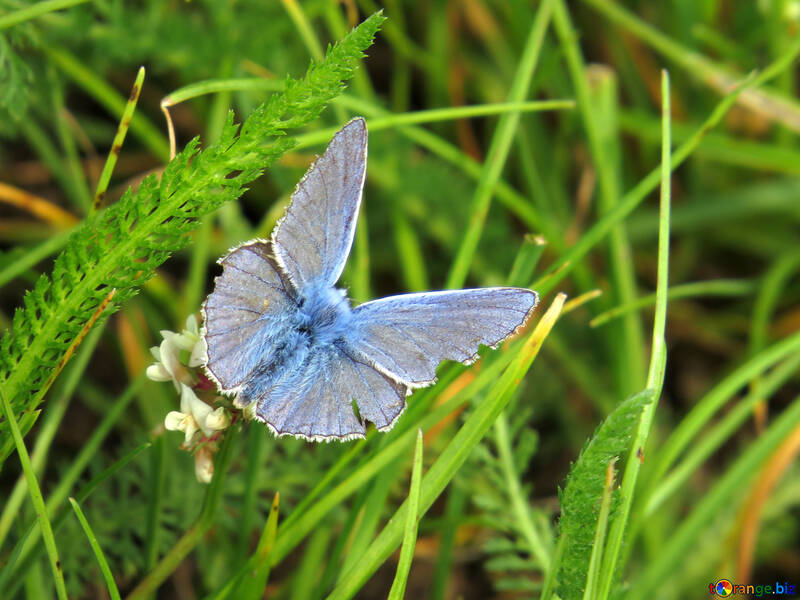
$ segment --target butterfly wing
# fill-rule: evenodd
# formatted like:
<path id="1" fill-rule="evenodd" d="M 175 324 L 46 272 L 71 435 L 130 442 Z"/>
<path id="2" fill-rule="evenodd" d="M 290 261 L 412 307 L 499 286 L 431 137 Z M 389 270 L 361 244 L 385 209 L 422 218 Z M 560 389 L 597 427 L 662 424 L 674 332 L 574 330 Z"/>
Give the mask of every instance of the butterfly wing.
<path id="1" fill-rule="evenodd" d="M 255 367 L 263 354 L 260 347 L 265 341 L 262 334 L 271 317 L 285 313 L 294 302 L 293 297 L 294 292 L 281 275 L 279 269 L 272 259 L 270 245 L 266 242 L 254 240 L 234 249 L 218 262 L 223 266 L 223 273 L 215 279 L 215 289 L 204 302 L 203 307 L 208 358 L 205 370 L 223 392 L 236 392 Z"/>
<path id="2" fill-rule="evenodd" d="M 401 295 L 368 302 L 353 310 L 353 332 L 347 342 L 355 355 L 367 357 L 390 376 L 410 387 L 427 386 L 435 381 L 437 367 L 442 360 L 449 359 L 468 364 L 476 359 L 479 345 L 496 346 L 522 326 L 538 302 L 538 295 L 530 290 L 518 288 L 486 288 Z"/>
<path id="3" fill-rule="evenodd" d="M 365 361 L 348 354 L 344 348 L 333 345 L 313 347 L 301 367 L 285 374 L 284 378 L 256 397 L 254 415 L 269 426 L 276 435 L 293 435 L 316 441 L 335 439 L 345 440 L 364 436 L 366 427 L 353 408 L 353 401 L 357 405 L 361 418 L 371 421 L 381 430 L 390 429 L 405 407 L 406 386 L 387 377 Z M 243 394 L 249 393 L 246 387 Z"/>
<path id="4" fill-rule="evenodd" d="M 302 289 L 311 282 L 333 286 L 341 275 L 353 241 L 366 169 L 367 135 L 365 120 L 358 118 L 351 121 L 335 135 L 325 152 L 311 167 L 297 186 L 285 215 L 276 227 L 273 236 L 276 259 L 298 289 Z"/>

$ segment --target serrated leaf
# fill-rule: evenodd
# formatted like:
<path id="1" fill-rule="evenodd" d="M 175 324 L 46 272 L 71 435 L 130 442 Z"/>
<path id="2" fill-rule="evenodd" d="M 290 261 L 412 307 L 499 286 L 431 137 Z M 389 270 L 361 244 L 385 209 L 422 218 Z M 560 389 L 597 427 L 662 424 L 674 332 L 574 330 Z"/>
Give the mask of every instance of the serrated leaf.
<path id="1" fill-rule="evenodd" d="M 590 558 L 606 475 L 606 470 L 610 461 L 626 455 L 637 426 L 642 409 L 653 399 L 653 391 L 648 389 L 628 397 L 608 416 L 585 446 L 570 471 L 565 488 L 560 494 L 561 516 L 559 523 L 559 535 L 566 538 L 566 545 L 558 574 L 558 595 L 565 600 L 582 598 L 587 578 Z M 616 492 L 612 499 L 612 508 L 616 499 Z"/>

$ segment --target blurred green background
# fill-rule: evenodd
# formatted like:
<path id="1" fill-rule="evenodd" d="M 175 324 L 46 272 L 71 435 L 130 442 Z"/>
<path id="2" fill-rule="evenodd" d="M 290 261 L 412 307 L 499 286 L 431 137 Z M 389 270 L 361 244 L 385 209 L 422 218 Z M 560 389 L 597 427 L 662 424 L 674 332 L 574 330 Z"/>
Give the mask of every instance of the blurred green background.
<path id="1" fill-rule="evenodd" d="M 200 223 L 189 245 L 165 263 L 137 296 L 88 337 L 46 398 L 36 426 L 26 438 L 45 498 L 55 493 L 64 516 L 55 536 L 70 598 L 105 598 L 107 593 L 95 556 L 65 498 L 100 476 L 81 503 L 123 595 L 159 566 L 199 515 L 208 489 L 195 479 L 192 457 L 180 449 L 181 434 L 164 431 L 163 418 L 179 404 L 171 385 L 143 379 L 162 329 L 178 331 L 212 288 L 217 258 L 239 242 L 269 234 L 303 172 L 339 126 L 359 114 L 369 123 L 369 163 L 358 237 L 342 283 L 356 301 L 410 291 L 475 286 L 541 284 L 543 313 L 559 290 L 574 298 L 597 289 L 601 294 L 562 316 L 509 405 L 420 522 L 406 598 L 539 598 L 558 544 L 559 490 L 591 433 L 623 399 L 646 386 L 658 259 L 658 189 L 639 185 L 661 162 L 661 69 L 670 71 L 673 146 L 689 142 L 692 153 L 673 175 L 666 374 L 620 559 L 615 593 L 625 597 L 681 598 L 705 595 L 711 582 L 800 585 L 800 423 L 770 427 L 797 406 L 800 314 L 800 103 L 796 98 L 800 3 L 794 0 L 555 1 L 457 0 L 418 2 L 360 0 L 51 2 L 28 14 L 24 1 L 0 0 L 0 326 L 11 329 L 13 312 L 41 272 L 49 272 L 67 231 L 85 217 L 139 66 L 148 73 L 105 200 L 108 205 L 170 159 L 161 100 L 184 86 L 205 80 L 259 78 L 262 90 L 233 85 L 170 107 L 179 149 L 196 135 L 204 145 L 218 138 L 228 110 L 243 120 L 289 75 L 299 78 L 326 47 L 379 8 L 388 18 L 342 97 L 300 134 L 300 145 L 267 171 L 238 202 L 230 202 Z M 309 513 L 309 491 L 331 502 L 309 531 L 290 543 L 269 575 L 265 598 L 323 598 L 369 553 L 371 543 L 408 494 L 413 451 L 410 442 L 361 482 L 347 480 L 350 472 L 372 461 L 402 433 L 370 435 L 366 442 L 319 444 L 276 438 L 255 422 L 238 436 L 219 505 L 186 558 L 171 567 L 155 597 L 190 599 L 219 593 L 255 551 L 276 491 L 280 493 L 279 520 Z M 0 473 L 0 598 L 56 597 L 44 549 L 14 554 L 34 515 L 14 454 Z M 425 429 L 423 469 L 428 469 L 497 381 L 491 377 Z M 428 411 L 457 396 L 503 356 L 486 350 L 487 359 L 471 369 L 450 364 L 440 370 L 441 383 L 408 399 Z M 463 118 L 448 109 L 409 125 L 396 115 L 522 100 L 564 100 L 556 106 L 487 108 L 483 117 Z M 745 89 L 711 129 L 704 125 L 740 81 L 775 64 L 767 85 Z M 359 589 L 357 598 L 385 598 L 396 572 L 395 554 Z M 636 195 L 630 213 L 603 230 L 605 218 Z M 473 255 L 463 240 L 485 207 Z M 531 60 L 531 39 L 542 39 L 537 59 Z M 353 489 L 337 497 L 335 485 L 349 482 Z M 562 582 L 561 597 L 582 597 Z"/>

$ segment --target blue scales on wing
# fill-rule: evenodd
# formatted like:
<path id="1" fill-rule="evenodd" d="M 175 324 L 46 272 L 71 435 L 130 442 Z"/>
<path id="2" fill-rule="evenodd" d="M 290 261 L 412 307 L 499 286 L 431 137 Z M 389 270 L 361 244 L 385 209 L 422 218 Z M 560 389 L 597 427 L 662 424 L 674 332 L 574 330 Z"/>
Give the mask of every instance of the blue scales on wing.
<path id="1" fill-rule="evenodd" d="M 275 318 L 287 313 L 294 305 L 292 291 L 280 274 L 277 265 L 271 260 L 269 242 L 251 241 L 235 249 L 219 261 L 223 268 L 223 274 L 216 278 L 214 291 L 207 298 L 203 306 L 208 352 L 207 372 L 215 379 L 221 391 L 232 392 L 240 388 L 263 356 L 264 346 L 269 340 L 263 334 Z"/>
<path id="2" fill-rule="evenodd" d="M 435 381 L 437 367 L 445 358 L 468 364 L 475 359 L 480 345 L 496 346 L 522 326 L 538 302 L 538 296 L 534 291 L 518 288 L 483 288 L 475 289 L 419 293 L 389 297 L 362 304 L 353 310 L 353 331 L 347 340 L 353 351 L 373 361 L 393 377 L 411 387 L 426 386 Z"/>
<path id="3" fill-rule="evenodd" d="M 277 260 L 286 271 L 297 288 L 301 290 L 308 286 L 333 286 L 341 275 L 351 247 L 357 222 L 366 168 L 367 138 L 366 123 L 359 118 L 351 121 L 336 134 L 323 155 L 310 168 L 297 187 L 284 217 L 275 228 L 272 239 Z"/>
<path id="4" fill-rule="evenodd" d="M 406 387 L 384 375 L 369 365 L 351 356 L 334 344 L 311 346 L 301 365 L 296 369 L 285 369 L 280 381 L 273 381 L 264 389 L 254 390 L 256 398 L 254 416 L 268 425 L 278 435 L 296 435 L 310 440 L 347 439 L 365 436 L 365 425 L 363 419 L 373 422 L 379 430 L 390 429 L 405 407 Z M 353 402 L 358 408 L 358 415 L 353 408 Z"/>

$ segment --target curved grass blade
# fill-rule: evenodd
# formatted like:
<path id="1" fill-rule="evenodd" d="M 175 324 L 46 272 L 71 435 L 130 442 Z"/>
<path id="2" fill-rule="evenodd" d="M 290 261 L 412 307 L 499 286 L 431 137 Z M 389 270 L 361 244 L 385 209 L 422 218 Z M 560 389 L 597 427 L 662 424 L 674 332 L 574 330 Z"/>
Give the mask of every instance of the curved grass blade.
<path id="1" fill-rule="evenodd" d="M 404 598 L 407 581 L 415 549 L 420 513 L 419 509 L 420 499 L 422 460 L 423 451 L 422 442 L 423 438 L 422 430 L 418 428 L 412 471 L 410 489 L 408 499 L 408 508 L 402 545 L 395 577 L 388 596 L 388 600 L 400 600 Z"/>
<path id="2" fill-rule="evenodd" d="M 91 1 L 89 0 L 45 0 L 8 13 L 0 17 L 0 30 L 12 27 L 18 24 L 35 18 L 48 13 L 64 9 Z"/>
<path id="3" fill-rule="evenodd" d="M 5 416 L 13 437 L 24 473 L 28 483 L 28 488 L 43 534 L 57 593 L 60 600 L 67 600 L 65 583 L 51 524 L 47 516 L 43 497 L 39 486 L 13 410 L 1 385 L 0 387 L 0 398 Z"/>
<path id="4" fill-rule="evenodd" d="M 629 520 L 635 489 L 642 463 L 640 458 L 649 437 L 664 382 L 667 354 L 665 335 L 667 311 L 667 295 L 668 285 L 672 158 L 671 145 L 670 79 L 666 70 L 662 70 L 661 86 L 662 104 L 662 138 L 661 177 L 656 306 L 653 324 L 651 354 L 646 386 L 653 392 L 652 401 L 643 408 L 639 425 L 625 469 L 621 486 L 621 502 L 610 529 L 607 550 L 603 558 L 602 576 L 597 597 L 603 599 L 609 597 L 613 582 L 617 574 L 617 565 Z"/>
<path id="5" fill-rule="evenodd" d="M 278 513 L 280 494 L 276 492 L 267 520 L 265 527 L 261 535 L 255 552 L 249 560 L 248 568 L 245 572 L 234 597 L 247 599 L 258 600 L 263 597 L 270 571 L 269 555 L 274 547 L 277 533 Z"/>
<path id="6" fill-rule="evenodd" d="M 94 533 L 85 517 L 84 513 L 75 499 L 70 496 L 69 501 L 84 531 L 97 560 L 106 583 L 110 596 L 112 600 L 121 600 L 119 592 L 107 561 Z"/>
<path id="7" fill-rule="evenodd" d="M 667 292 L 667 299 L 671 300 L 709 296 L 724 297 L 736 297 L 751 294 L 756 290 L 757 286 L 754 281 L 742 279 L 716 279 L 718 280 L 700 281 L 676 285 L 669 288 Z M 590 327 L 597 327 L 630 312 L 654 305 L 657 299 L 657 294 L 653 293 L 639 298 L 632 302 L 623 304 L 602 313 L 593 318 L 589 323 Z"/>

